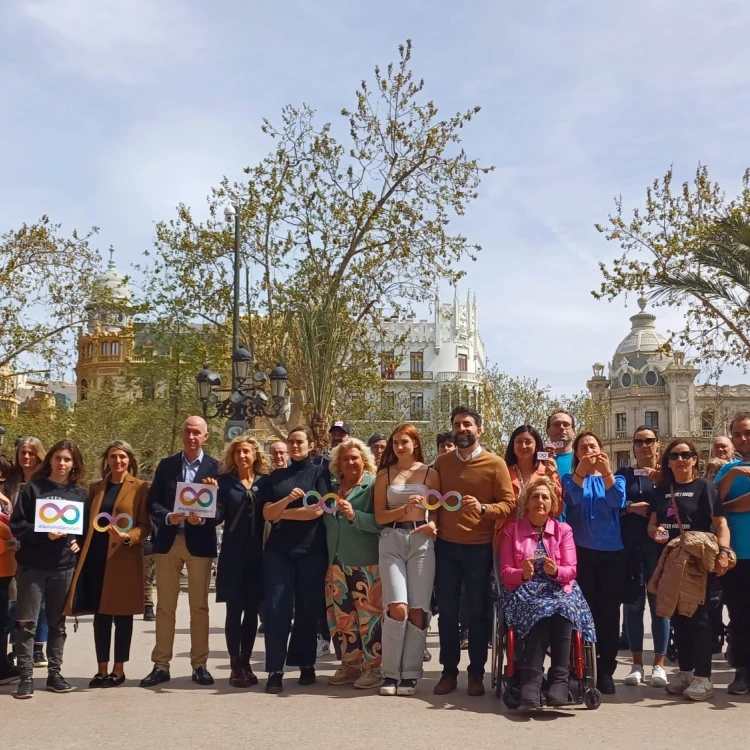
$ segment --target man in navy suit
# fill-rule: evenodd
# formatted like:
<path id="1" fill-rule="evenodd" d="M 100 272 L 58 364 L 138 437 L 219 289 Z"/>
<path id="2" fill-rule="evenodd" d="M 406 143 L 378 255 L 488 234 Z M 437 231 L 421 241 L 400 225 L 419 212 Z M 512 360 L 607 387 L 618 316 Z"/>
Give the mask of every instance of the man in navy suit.
<path id="1" fill-rule="evenodd" d="M 217 460 L 204 453 L 203 446 L 208 438 L 207 423 L 200 416 L 190 416 L 182 425 L 181 432 L 183 451 L 160 461 L 150 488 L 148 502 L 153 528 L 152 534 L 156 576 L 157 601 L 156 616 L 156 642 L 152 653 L 153 671 L 139 683 L 144 687 L 152 687 L 169 680 L 175 630 L 176 611 L 180 590 L 180 577 L 183 566 L 187 567 L 190 620 L 192 680 L 201 685 L 210 685 L 215 682 L 206 667 L 209 650 L 209 610 L 208 599 L 212 562 L 217 554 L 215 520 L 202 518 L 192 512 L 188 514 L 174 512 L 177 482 L 191 482 L 200 483 L 205 479 L 218 477 L 219 467 Z"/>

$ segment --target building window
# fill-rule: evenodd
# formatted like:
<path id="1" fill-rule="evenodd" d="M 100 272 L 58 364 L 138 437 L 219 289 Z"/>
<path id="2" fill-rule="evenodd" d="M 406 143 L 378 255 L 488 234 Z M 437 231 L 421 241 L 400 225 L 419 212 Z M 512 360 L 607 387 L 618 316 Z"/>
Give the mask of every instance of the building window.
<path id="1" fill-rule="evenodd" d="M 90 358 L 93 357 L 93 350 L 94 352 L 93 344 L 89 343 L 86 349 L 86 356 Z"/>
<path id="2" fill-rule="evenodd" d="M 627 388 L 631 386 L 632 382 L 632 375 L 628 372 L 626 372 L 621 375 L 620 380 L 622 387 Z"/>
<path id="3" fill-rule="evenodd" d="M 701 429 L 703 438 L 712 438 L 713 436 L 715 420 L 715 416 L 713 412 L 709 411 L 704 411 L 701 416 Z"/>
<path id="4" fill-rule="evenodd" d="M 382 395 L 382 410 L 386 418 L 391 419 L 395 418 L 396 402 L 395 393 L 391 392 L 387 392 Z"/>
<path id="5" fill-rule="evenodd" d="M 458 372 L 468 372 L 468 356 L 465 354 L 458 354 Z"/>
<path id="6" fill-rule="evenodd" d="M 111 345 L 111 354 L 114 356 L 119 356 L 120 350 L 120 346 L 119 342 L 113 342 Z"/>
<path id="7" fill-rule="evenodd" d="M 424 416 L 424 400 L 423 393 L 414 393 L 411 395 L 410 414 L 410 419 L 413 421 L 422 421 Z"/>
<path id="8" fill-rule="evenodd" d="M 394 350 L 388 350 L 381 353 L 381 375 L 382 379 L 394 380 L 395 376 L 395 354 Z"/>
<path id="9" fill-rule="evenodd" d="M 424 372 L 424 361 L 423 352 L 410 352 L 410 371 L 411 379 L 416 380 L 421 380 Z"/>
<path id="10" fill-rule="evenodd" d="M 627 451 L 617 451 L 616 456 L 617 467 L 619 468 L 627 466 L 630 464 L 630 453 Z"/>
<path id="11" fill-rule="evenodd" d="M 656 372 L 650 369 L 645 375 L 645 381 L 646 385 L 651 386 L 656 386 L 658 381 L 658 376 Z"/>
<path id="12" fill-rule="evenodd" d="M 625 437 L 627 432 L 627 417 L 625 413 L 616 413 L 615 417 L 616 419 L 616 439 L 621 439 Z"/>
<path id="13" fill-rule="evenodd" d="M 645 411 L 645 420 L 644 424 L 648 427 L 655 429 L 658 429 L 659 425 L 659 411 Z"/>
<path id="14" fill-rule="evenodd" d="M 110 343 L 108 342 L 103 342 L 101 348 L 101 352 L 102 356 L 109 356 L 110 352 Z"/>
<path id="15" fill-rule="evenodd" d="M 88 382 L 85 378 L 81 382 L 81 387 L 80 385 L 81 393 L 81 400 L 85 400 L 87 398 L 88 392 Z"/>

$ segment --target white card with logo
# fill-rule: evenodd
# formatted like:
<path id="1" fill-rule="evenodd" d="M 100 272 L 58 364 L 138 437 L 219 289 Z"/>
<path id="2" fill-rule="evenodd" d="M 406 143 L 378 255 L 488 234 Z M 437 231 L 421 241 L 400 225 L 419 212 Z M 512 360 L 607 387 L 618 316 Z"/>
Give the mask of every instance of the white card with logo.
<path id="1" fill-rule="evenodd" d="M 209 518 L 215 518 L 217 509 L 218 486 L 196 483 L 178 482 L 176 486 L 174 512 L 187 514 L 193 512 L 202 517 Z"/>
<path id="2" fill-rule="evenodd" d="M 34 532 L 61 533 L 76 535 L 84 535 L 84 502 L 69 501 L 59 497 L 37 498 L 35 508 L 35 515 Z"/>

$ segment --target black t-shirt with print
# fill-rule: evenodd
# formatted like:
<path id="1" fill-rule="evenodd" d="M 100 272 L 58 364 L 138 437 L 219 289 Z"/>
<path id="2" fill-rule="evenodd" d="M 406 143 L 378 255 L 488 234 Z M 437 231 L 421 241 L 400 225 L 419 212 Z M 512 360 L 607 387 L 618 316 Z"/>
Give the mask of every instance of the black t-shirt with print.
<path id="1" fill-rule="evenodd" d="M 712 518 L 724 516 L 717 489 L 714 483 L 704 478 L 698 478 L 689 483 L 673 485 L 676 503 L 684 531 L 694 531 L 709 532 L 713 531 Z M 657 523 L 668 531 L 670 540 L 679 536 L 679 525 L 672 504 L 669 485 L 657 487 L 653 494 L 651 511 L 656 513 Z"/>

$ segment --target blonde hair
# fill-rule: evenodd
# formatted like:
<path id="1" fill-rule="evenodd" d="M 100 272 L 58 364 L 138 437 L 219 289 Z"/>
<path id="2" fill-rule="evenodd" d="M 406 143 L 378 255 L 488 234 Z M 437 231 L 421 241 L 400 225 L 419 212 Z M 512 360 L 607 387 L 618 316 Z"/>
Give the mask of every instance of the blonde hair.
<path id="1" fill-rule="evenodd" d="M 553 481 L 548 476 L 540 476 L 531 480 L 526 486 L 520 495 L 516 510 L 518 519 L 527 516 L 527 504 L 528 500 L 535 489 L 542 485 L 548 489 L 551 500 L 550 517 L 555 518 L 561 514 L 562 510 L 562 503 L 556 487 Z"/>
<path id="2" fill-rule="evenodd" d="M 704 471 L 704 476 L 708 477 L 713 471 L 713 476 L 715 476 L 721 468 L 730 462 L 724 459 L 714 457 L 708 459 L 705 464 Z"/>
<path id="3" fill-rule="evenodd" d="M 377 470 L 374 458 L 370 449 L 361 440 L 352 437 L 348 437 L 333 449 L 330 454 L 329 461 L 329 470 L 332 475 L 339 478 L 342 474 L 339 461 L 340 451 L 355 448 L 362 456 L 365 473 L 375 474 Z"/>
<path id="4" fill-rule="evenodd" d="M 225 448 L 221 463 L 221 473 L 238 475 L 238 471 L 234 456 L 234 453 L 237 445 L 246 443 L 252 446 L 255 452 L 255 460 L 253 464 L 253 471 L 256 476 L 270 473 L 270 464 L 267 456 L 262 450 L 259 442 L 256 438 L 246 435 L 241 435 L 234 438 Z"/>
<path id="5" fill-rule="evenodd" d="M 101 455 L 101 475 L 102 479 L 106 479 L 112 474 L 108 464 L 108 458 L 109 452 L 113 449 L 123 450 L 128 456 L 129 462 L 127 471 L 132 477 L 137 477 L 138 471 L 138 463 L 133 449 L 127 441 L 115 440 L 108 444 Z"/>

